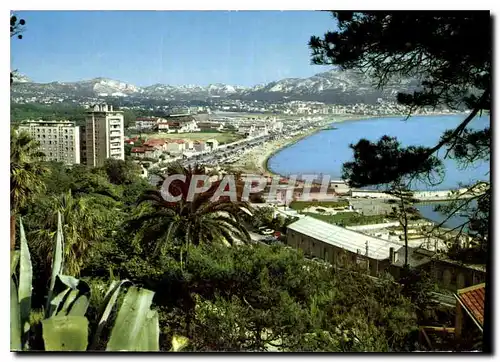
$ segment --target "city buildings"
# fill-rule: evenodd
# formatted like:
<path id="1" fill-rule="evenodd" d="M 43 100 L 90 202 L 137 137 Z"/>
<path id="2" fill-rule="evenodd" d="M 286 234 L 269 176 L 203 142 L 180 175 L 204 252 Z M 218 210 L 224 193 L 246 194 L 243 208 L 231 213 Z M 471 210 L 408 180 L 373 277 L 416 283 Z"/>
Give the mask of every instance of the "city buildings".
<path id="1" fill-rule="evenodd" d="M 123 112 L 113 110 L 113 106 L 102 104 L 92 106 L 86 113 L 86 147 L 87 165 L 94 167 L 98 166 L 102 166 L 107 158 L 111 158 L 125 160 L 124 149 L 124 121 Z"/>
<path id="2" fill-rule="evenodd" d="M 43 121 L 29 121 L 19 126 L 19 131 L 26 131 L 36 140 L 40 143 L 40 149 L 46 155 L 46 160 L 51 161 L 62 162 L 65 164 L 79 164 L 81 159 L 80 154 L 80 128 L 70 121 Z"/>
<path id="3" fill-rule="evenodd" d="M 167 121 L 163 119 L 155 117 L 140 117 L 136 119 L 136 123 L 135 128 L 138 130 L 152 130 L 156 128 L 157 128 L 158 123 Z"/>

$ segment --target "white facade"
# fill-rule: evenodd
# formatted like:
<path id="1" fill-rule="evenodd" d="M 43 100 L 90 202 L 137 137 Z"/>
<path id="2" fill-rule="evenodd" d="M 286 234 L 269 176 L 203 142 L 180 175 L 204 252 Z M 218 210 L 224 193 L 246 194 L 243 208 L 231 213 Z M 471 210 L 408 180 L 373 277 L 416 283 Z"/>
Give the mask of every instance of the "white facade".
<path id="1" fill-rule="evenodd" d="M 193 148 L 198 152 L 204 152 L 209 151 L 210 148 L 208 146 L 205 142 L 201 141 L 202 142 L 194 142 L 193 144 Z"/>
<path id="2" fill-rule="evenodd" d="M 245 135 L 249 135 L 254 132 L 255 132 L 255 127 L 254 125 L 246 124 L 241 124 L 243 125 L 239 125 L 237 133 L 240 134 Z"/>
<path id="3" fill-rule="evenodd" d="M 167 150 L 168 152 L 177 153 L 182 153 L 185 149 L 186 151 L 186 144 L 185 142 L 177 141 L 172 141 L 174 142 L 169 142 L 167 145 Z"/>
<path id="4" fill-rule="evenodd" d="M 352 253 L 356 253 L 362 249 L 363 254 L 373 259 L 382 260 L 389 258 L 391 249 L 396 251 L 403 247 L 399 244 L 380 239 L 338 226 L 327 223 L 316 219 L 312 217 L 306 216 L 293 223 L 288 226 L 288 230 L 292 230 L 297 234 L 307 236 L 310 238 L 344 249 Z"/>
<path id="5" fill-rule="evenodd" d="M 255 137 L 263 135 L 267 135 L 269 132 L 267 125 L 263 124 L 251 124 L 245 123 L 247 124 L 243 124 L 239 125 L 238 129 L 238 133 L 244 135 L 248 137 Z"/>
<path id="6" fill-rule="evenodd" d="M 278 121 L 274 120 L 270 125 L 269 130 L 272 131 L 277 132 L 281 132 L 283 128 L 283 123 L 280 121 Z"/>
<path id="7" fill-rule="evenodd" d="M 200 130 L 198 126 L 197 125 L 196 121 L 192 120 L 193 121 L 181 122 L 178 129 L 177 130 L 178 133 L 184 133 L 195 132 L 199 132 Z"/>
<path id="8" fill-rule="evenodd" d="M 140 118 L 136 120 L 136 129 L 140 130 L 145 129 L 150 130 L 155 128 L 158 124 L 158 123 L 166 121 L 164 119 L 153 117 L 155 118 Z"/>
<path id="9" fill-rule="evenodd" d="M 63 162 L 65 164 L 78 164 L 81 162 L 80 155 L 80 127 L 74 125 L 74 123 L 69 121 L 29 121 L 19 126 L 19 131 L 24 131 L 30 134 L 32 138 L 39 142 L 41 151 L 45 154 L 47 161 Z"/>
<path id="10" fill-rule="evenodd" d="M 212 151 L 218 148 L 219 146 L 219 142 L 215 139 L 210 139 L 206 141 L 207 145 L 211 147 L 210 148 Z"/>
<path id="11" fill-rule="evenodd" d="M 111 158 L 125 160 L 124 147 L 124 121 L 123 112 L 118 111 L 114 111 L 112 106 L 104 105 L 95 105 L 86 112 L 86 136 L 87 158 L 87 165 L 94 167 L 102 166 L 107 158 Z"/>

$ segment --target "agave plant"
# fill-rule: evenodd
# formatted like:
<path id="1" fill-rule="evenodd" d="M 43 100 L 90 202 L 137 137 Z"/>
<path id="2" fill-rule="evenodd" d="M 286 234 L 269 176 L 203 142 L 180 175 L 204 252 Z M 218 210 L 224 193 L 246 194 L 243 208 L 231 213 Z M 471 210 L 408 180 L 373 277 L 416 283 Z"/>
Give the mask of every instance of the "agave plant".
<path id="1" fill-rule="evenodd" d="M 108 323 L 122 287 L 132 282 L 125 280 L 112 282 L 105 296 L 101 309 L 100 318 L 95 330 L 91 331 L 92 344 L 88 349 L 89 333 L 89 322 L 85 314 L 89 305 L 90 289 L 87 283 L 70 276 L 59 274 L 63 267 L 63 249 L 64 241 L 61 224 L 61 215 L 58 214 L 58 228 L 53 255 L 52 272 L 45 310 L 45 317 L 42 321 L 42 331 L 45 351 L 79 351 L 94 350 L 98 344 L 104 326 Z M 154 292 L 132 286 L 127 290 L 124 300 L 119 308 L 105 351 L 159 351 L 159 332 L 158 313 L 150 309 Z M 20 249 L 13 252 L 11 258 L 11 350 L 16 351 L 30 350 L 27 342 L 30 329 L 29 316 L 31 311 L 32 279 L 32 268 L 30 255 L 22 221 L 20 219 Z M 19 264 L 19 279 L 15 276 Z"/>

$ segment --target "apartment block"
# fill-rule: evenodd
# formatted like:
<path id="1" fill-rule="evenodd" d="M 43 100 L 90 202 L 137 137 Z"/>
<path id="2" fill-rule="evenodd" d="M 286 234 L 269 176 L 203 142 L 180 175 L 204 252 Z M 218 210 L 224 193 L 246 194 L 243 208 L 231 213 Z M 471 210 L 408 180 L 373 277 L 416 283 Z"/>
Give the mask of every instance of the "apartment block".
<path id="1" fill-rule="evenodd" d="M 87 165 L 94 167 L 98 167 L 103 165 L 106 159 L 111 158 L 125 160 L 124 147 L 124 121 L 123 112 L 119 111 L 113 110 L 113 106 L 104 104 L 92 106 L 86 113 L 86 153 Z"/>
<path id="2" fill-rule="evenodd" d="M 80 126 L 80 159 L 82 164 L 86 164 L 87 162 L 87 155 L 86 136 L 86 129 L 85 124 L 84 126 Z"/>
<path id="3" fill-rule="evenodd" d="M 81 159 L 80 154 L 80 129 L 73 122 L 67 121 L 41 121 L 28 121 L 19 126 L 19 131 L 26 131 L 36 140 L 40 143 L 40 149 L 45 155 L 47 161 L 63 162 L 65 164 L 79 164 Z"/>

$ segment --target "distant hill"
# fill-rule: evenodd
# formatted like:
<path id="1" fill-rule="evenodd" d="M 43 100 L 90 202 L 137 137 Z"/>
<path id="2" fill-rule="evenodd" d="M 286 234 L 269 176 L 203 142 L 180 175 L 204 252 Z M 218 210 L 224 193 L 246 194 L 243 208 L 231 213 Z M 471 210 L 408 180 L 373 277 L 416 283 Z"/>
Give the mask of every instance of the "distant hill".
<path id="1" fill-rule="evenodd" d="M 392 100 L 399 91 L 410 91 L 417 88 L 419 82 L 414 79 L 399 79 L 388 84 L 382 89 L 377 89 L 372 79 L 358 72 L 350 71 L 331 70 L 308 78 L 289 78 L 252 87 L 245 87 L 222 84 L 213 84 L 206 86 L 189 85 L 181 86 L 175 86 L 163 84 L 157 84 L 145 87 L 136 86 L 125 82 L 104 78 L 97 78 L 89 80 L 69 82 L 35 83 L 30 81 L 24 76 L 16 79 L 11 89 L 12 96 L 70 96 L 75 98 L 82 97 L 104 97 L 108 96 L 173 100 L 201 100 L 213 98 L 220 98 L 269 101 L 292 100 L 321 101 L 320 102 L 341 104 L 364 103 L 371 104 L 377 102 L 378 98 Z"/>

